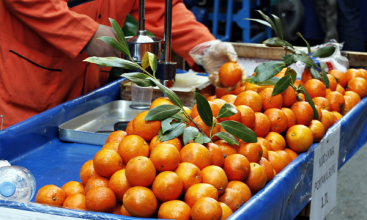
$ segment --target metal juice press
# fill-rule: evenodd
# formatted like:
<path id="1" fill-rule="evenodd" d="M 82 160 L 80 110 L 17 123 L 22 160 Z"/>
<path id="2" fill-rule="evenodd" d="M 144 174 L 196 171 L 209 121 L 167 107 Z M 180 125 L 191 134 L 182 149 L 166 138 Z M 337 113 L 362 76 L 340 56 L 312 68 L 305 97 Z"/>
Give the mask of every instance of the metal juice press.
<path id="1" fill-rule="evenodd" d="M 164 38 L 163 40 L 164 44 L 164 52 L 163 57 L 161 60 L 161 44 L 162 40 L 159 38 L 148 36 L 145 27 L 145 0 L 139 0 L 139 22 L 138 20 L 139 28 L 137 31 L 136 36 L 132 37 L 126 37 L 127 43 L 132 57 L 134 61 L 140 64 L 143 57 L 146 52 L 150 52 L 154 54 L 159 58 L 158 65 L 156 73 L 156 78 L 160 80 L 162 84 L 168 87 L 172 87 L 175 79 L 176 71 L 176 62 L 171 62 L 171 40 L 172 18 L 172 0 L 165 0 L 165 15 Z M 123 58 L 128 59 L 127 56 Z"/>

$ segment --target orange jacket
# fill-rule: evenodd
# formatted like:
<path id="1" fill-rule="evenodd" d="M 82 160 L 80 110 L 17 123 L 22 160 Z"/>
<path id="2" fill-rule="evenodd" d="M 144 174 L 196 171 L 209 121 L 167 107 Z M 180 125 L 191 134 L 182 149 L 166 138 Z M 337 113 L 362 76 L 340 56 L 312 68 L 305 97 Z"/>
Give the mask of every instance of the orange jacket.
<path id="1" fill-rule="evenodd" d="M 113 18 L 122 26 L 128 13 L 138 19 L 138 6 L 139 0 L 97 0 L 80 5 L 71 9 L 67 8 L 67 0 L 0 0 L 0 115 L 4 115 L 4 128 L 26 119 L 34 115 L 74 98 L 98 88 L 106 83 L 110 68 L 99 68 L 95 65 L 81 61 L 89 56 L 85 52 L 81 52 L 95 32 L 99 24 L 110 25 L 108 18 Z M 188 53 L 191 48 L 203 42 L 214 39 L 207 28 L 196 21 L 192 13 L 188 11 L 181 0 L 173 0 L 172 43 L 172 49 L 184 57 L 191 66 L 193 62 Z M 164 0 L 146 0 L 146 28 L 158 37 L 163 38 L 164 24 Z"/>

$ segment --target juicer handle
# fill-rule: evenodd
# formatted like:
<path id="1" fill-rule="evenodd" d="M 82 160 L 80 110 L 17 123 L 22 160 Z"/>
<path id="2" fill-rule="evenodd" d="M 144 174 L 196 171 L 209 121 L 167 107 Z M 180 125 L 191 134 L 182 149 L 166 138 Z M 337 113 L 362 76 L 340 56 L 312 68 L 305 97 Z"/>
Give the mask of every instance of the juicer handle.
<path id="1" fill-rule="evenodd" d="M 139 0 L 139 26 L 139 30 L 145 30 L 145 0 Z"/>

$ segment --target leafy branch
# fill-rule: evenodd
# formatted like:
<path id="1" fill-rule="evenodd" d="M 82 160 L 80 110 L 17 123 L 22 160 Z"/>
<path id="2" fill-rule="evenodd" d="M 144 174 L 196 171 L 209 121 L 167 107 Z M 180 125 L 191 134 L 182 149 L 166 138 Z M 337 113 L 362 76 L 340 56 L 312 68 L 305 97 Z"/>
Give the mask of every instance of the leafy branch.
<path id="1" fill-rule="evenodd" d="M 185 110 L 178 96 L 170 89 L 162 85 L 155 76 L 158 64 L 158 58 L 153 54 L 147 51 L 144 55 L 141 62 L 141 66 L 132 59 L 124 34 L 117 22 L 110 18 L 111 23 L 118 40 L 105 36 L 98 38 L 107 43 L 117 50 L 126 55 L 131 61 L 115 57 L 108 57 L 104 58 L 98 57 L 89 57 L 83 61 L 97 64 L 103 66 L 117 67 L 130 70 L 139 69 L 143 72 L 129 73 L 122 74 L 128 79 L 141 87 L 156 86 L 176 105 L 161 105 L 151 109 L 145 117 L 145 121 L 161 121 L 161 127 L 158 136 L 162 142 L 183 135 L 184 145 L 193 140 L 197 143 L 210 143 L 214 135 L 234 145 L 239 144 L 235 137 L 249 143 L 257 142 L 256 134 L 250 129 L 240 123 L 232 121 L 225 121 L 218 123 L 213 119 L 212 111 L 208 102 L 201 94 L 195 92 L 198 112 L 205 125 L 210 127 L 210 132 L 209 137 L 205 134 L 203 130 Z M 218 115 L 215 119 L 232 116 L 238 112 L 232 104 L 226 104 L 221 107 Z M 222 126 L 228 133 L 224 132 L 220 132 L 213 134 L 213 128 L 218 125 Z M 146 71 L 147 67 L 152 67 L 153 75 Z M 190 121 L 194 126 L 190 126 Z"/>

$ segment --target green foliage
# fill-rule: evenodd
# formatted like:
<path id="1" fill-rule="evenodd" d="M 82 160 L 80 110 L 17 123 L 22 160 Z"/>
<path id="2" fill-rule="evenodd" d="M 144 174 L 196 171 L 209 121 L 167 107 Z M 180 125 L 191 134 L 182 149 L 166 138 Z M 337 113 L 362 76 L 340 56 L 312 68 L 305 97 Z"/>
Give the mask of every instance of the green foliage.
<path id="1" fill-rule="evenodd" d="M 225 103 L 221 108 L 218 114 L 217 118 L 220 118 L 229 117 L 236 114 L 238 112 L 235 106 L 229 103 Z"/>
<path id="2" fill-rule="evenodd" d="M 163 120 L 172 116 L 181 110 L 180 108 L 174 105 L 164 104 L 162 105 L 160 105 L 150 110 L 148 113 L 145 117 L 145 121 L 159 121 Z"/>
<path id="3" fill-rule="evenodd" d="M 273 97 L 275 95 L 280 94 L 286 90 L 289 86 L 292 81 L 292 79 L 290 75 L 286 75 L 280 79 L 275 85 L 272 93 Z"/>

